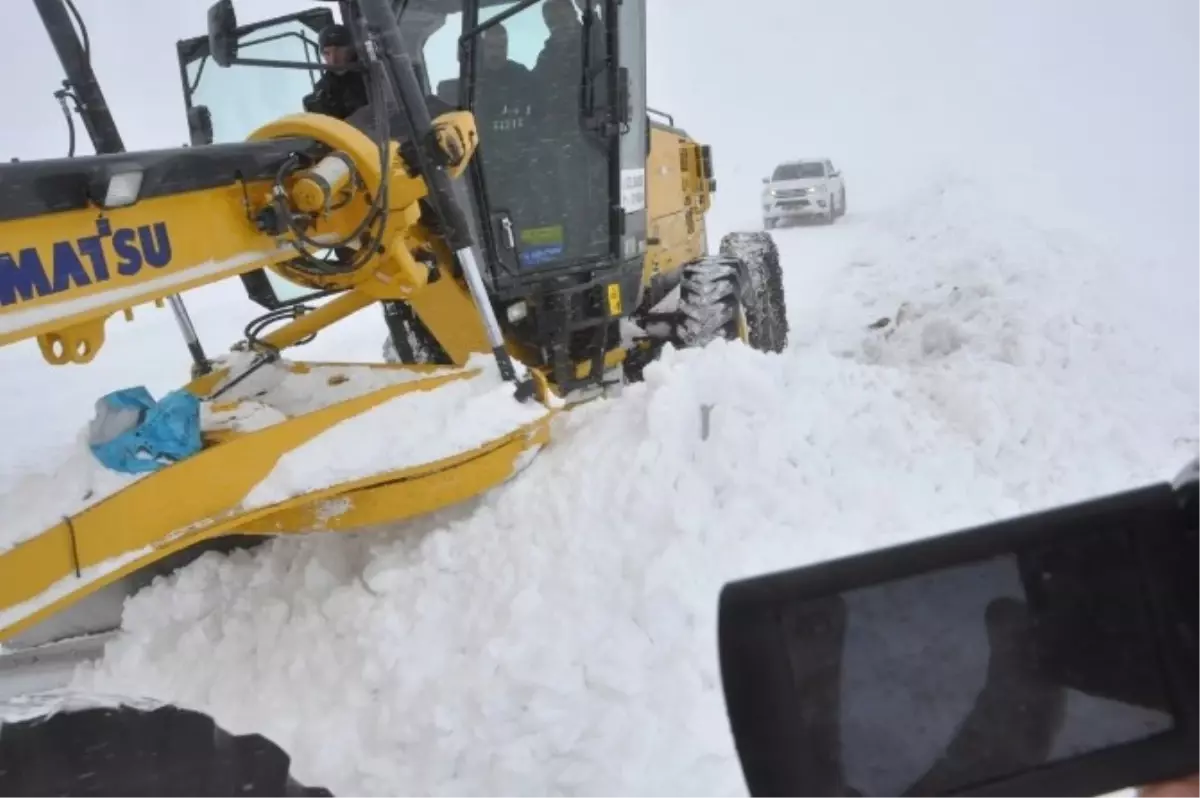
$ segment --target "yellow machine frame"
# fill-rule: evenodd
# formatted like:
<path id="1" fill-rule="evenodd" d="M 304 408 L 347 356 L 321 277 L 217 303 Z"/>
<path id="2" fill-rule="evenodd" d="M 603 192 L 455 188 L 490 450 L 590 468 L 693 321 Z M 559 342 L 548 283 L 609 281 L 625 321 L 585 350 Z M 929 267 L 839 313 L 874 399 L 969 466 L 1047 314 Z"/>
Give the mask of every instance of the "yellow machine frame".
<path id="1" fill-rule="evenodd" d="M 91 592 L 158 559 L 207 539 L 230 534 L 285 534 L 320 529 L 337 531 L 407 518 L 473 497 L 511 476 L 521 454 L 549 441 L 549 422 L 562 403 L 547 374 L 531 369 L 541 413 L 470 452 L 308 493 L 271 506 L 246 509 L 240 503 L 280 457 L 335 425 L 398 398 L 480 375 L 467 361 L 490 350 L 480 318 L 464 285 L 457 279 L 428 280 L 430 272 L 413 254 L 433 255 L 439 268 L 449 271 L 452 255 L 423 222 L 420 204 L 428 190 L 422 178 L 413 176 L 393 143 L 386 166 L 380 163 L 375 143 L 353 126 L 327 116 L 304 113 L 284 117 L 252 133 L 251 141 L 297 138 L 320 142 L 331 155 L 353 163 L 353 172 L 331 186 L 314 179 L 311 171 L 298 172 L 284 183 L 289 207 L 317 213 L 312 237 L 340 238 L 360 221 L 389 168 L 387 245 L 361 270 L 320 279 L 289 265 L 296 255 L 290 237 L 263 232 L 252 223 L 257 214 L 280 198 L 270 180 L 148 198 L 121 207 L 93 207 L 0 222 L 0 264 L 10 301 L 0 307 L 0 346 L 35 337 L 48 363 L 88 364 L 104 344 L 107 318 L 192 288 L 265 267 L 306 286 L 344 291 L 330 301 L 263 336 L 261 343 L 280 351 L 381 300 L 405 299 L 442 343 L 452 367 L 377 365 L 368 368 L 411 371 L 420 376 L 257 431 L 207 436 L 203 452 L 139 480 L 114 495 L 0 553 L 0 639 L 11 638 Z M 700 147 L 674 128 L 654 125 L 648 167 L 651 234 L 643 274 L 644 289 L 706 251 L 704 220 L 711 189 Z M 458 110 L 435 119 L 435 129 L 453 176 L 460 175 L 479 143 L 472 115 Z M 203 399 L 232 376 L 224 366 L 187 384 L 184 389 Z M 332 497 L 348 499 L 346 511 L 330 519 L 321 506 Z M 130 243 L 140 241 L 142 262 L 137 269 L 131 261 Z M 626 352 L 617 348 L 606 359 L 606 366 L 618 364 Z M 324 364 L 290 363 L 289 368 L 303 370 Z M 624 315 L 618 296 L 612 315 Z M 591 366 L 577 363 L 579 377 Z M 508 342 L 520 359 L 520 345 Z"/>

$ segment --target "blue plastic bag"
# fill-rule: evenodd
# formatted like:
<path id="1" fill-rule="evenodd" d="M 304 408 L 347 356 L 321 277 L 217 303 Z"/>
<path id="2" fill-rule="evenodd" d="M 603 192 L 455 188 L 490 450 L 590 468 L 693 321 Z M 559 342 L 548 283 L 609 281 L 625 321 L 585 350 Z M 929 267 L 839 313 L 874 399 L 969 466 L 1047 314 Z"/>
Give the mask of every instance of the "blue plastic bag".
<path id="1" fill-rule="evenodd" d="M 89 444 L 93 453 L 104 466 L 115 471 L 133 474 L 153 472 L 201 451 L 200 402 L 195 396 L 184 390 L 173 391 L 157 403 L 143 386 L 108 393 L 96 403 L 96 416 L 89 427 Z"/>

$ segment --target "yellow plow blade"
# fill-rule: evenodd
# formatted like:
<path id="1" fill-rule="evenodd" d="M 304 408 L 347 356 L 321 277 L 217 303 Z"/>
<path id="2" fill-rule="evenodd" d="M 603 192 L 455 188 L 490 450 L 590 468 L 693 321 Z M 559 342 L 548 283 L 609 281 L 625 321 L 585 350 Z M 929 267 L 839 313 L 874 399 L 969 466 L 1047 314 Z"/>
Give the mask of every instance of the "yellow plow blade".
<path id="1" fill-rule="evenodd" d="M 280 534 L 345 530 L 408 519 L 473 497 L 513 476 L 535 449 L 548 441 L 552 411 L 538 401 L 516 402 L 511 384 L 477 368 L 396 367 L 391 365 L 294 363 L 281 367 L 293 376 L 320 376 L 330 387 L 363 372 L 381 376 L 366 391 L 311 410 L 302 391 L 291 390 L 290 405 L 307 411 L 288 416 L 252 398 L 210 404 L 205 429 L 207 447 L 194 456 L 137 479 L 115 493 L 0 552 L 0 642 L 10 638 L 109 583 L 200 541 L 231 534 Z M 253 397 L 269 393 L 252 385 L 246 380 Z"/>

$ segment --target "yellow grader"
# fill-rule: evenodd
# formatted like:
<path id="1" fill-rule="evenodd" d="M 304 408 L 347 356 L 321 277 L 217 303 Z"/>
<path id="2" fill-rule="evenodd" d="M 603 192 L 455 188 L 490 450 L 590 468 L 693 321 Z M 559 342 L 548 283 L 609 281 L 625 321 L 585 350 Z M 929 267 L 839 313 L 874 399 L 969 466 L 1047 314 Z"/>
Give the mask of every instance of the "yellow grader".
<path id="1" fill-rule="evenodd" d="M 73 0 L 33 0 L 67 76 L 58 96 L 74 135 L 72 111 L 80 117 L 97 154 L 0 165 L 0 345 L 35 340 L 48 364 L 74 366 L 90 363 L 104 344 L 108 319 L 150 303 L 170 306 L 190 353 L 190 381 L 161 402 L 126 392 L 106 405 L 124 428 L 105 439 L 106 419 L 92 420 L 97 467 L 113 470 L 115 489 L 65 498 L 45 528 L 7 531 L 0 541 L 0 666 L 76 660 L 118 626 L 121 599 L 154 576 L 223 541 L 293 533 L 342 531 L 407 519 L 471 498 L 508 479 L 549 439 L 554 414 L 636 380 L 666 345 L 697 348 L 720 336 L 776 353 L 786 346 L 788 329 L 777 250 L 766 232 L 729 233 L 710 255 L 705 216 L 716 188 L 710 151 L 646 104 L 646 20 L 644 0 L 338 0 L 263 21 L 239 25 L 231 0 L 210 7 L 206 34 L 176 44 L 190 143 L 179 148 L 127 153 L 91 64 L 91 46 Z M 198 338 L 181 294 L 232 277 L 264 311 L 225 355 L 212 359 Z M 375 307 L 385 355 L 376 363 L 306 363 L 283 356 L 329 326 Z M 327 78 L 360 80 L 366 102 L 346 117 L 302 109 Z M 325 461 L 339 437 L 378 434 L 381 446 L 343 448 L 325 472 L 297 465 Z M 352 37 L 350 62 L 328 60 L 320 35 L 329 28 Z M 510 59 L 504 47 L 529 41 L 536 30 L 547 42 L 533 66 Z M 306 401 L 272 402 L 281 385 Z"/>

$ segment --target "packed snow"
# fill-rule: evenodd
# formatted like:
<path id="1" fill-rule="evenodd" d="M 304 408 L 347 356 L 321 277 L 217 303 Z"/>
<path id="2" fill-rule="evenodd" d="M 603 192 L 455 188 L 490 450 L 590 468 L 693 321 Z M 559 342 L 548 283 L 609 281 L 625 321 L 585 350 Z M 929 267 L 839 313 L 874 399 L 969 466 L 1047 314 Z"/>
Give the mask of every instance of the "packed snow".
<path id="1" fill-rule="evenodd" d="M 281 456 L 268 476 L 248 493 L 241 506 L 247 509 L 272 505 L 294 496 L 369 477 L 379 473 L 431 464 L 485 445 L 546 418 L 550 411 L 538 401 L 515 402 L 513 384 L 502 379 L 491 354 L 474 356 L 466 367 L 478 370 L 478 376 L 455 380 L 435 388 L 403 394 L 335 425 Z"/>
<path id="2" fill-rule="evenodd" d="M 725 718 L 715 651 L 715 597 L 730 579 L 864 550 L 1169 476 L 1197 450 L 1195 342 L 1172 338 L 1195 322 L 1195 304 L 1157 281 L 1120 278 L 1127 264 L 993 204 L 978 184 L 958 179 L 937 184 L 870 218 L 851 215 L 835 227 L 778 231 L 794 317 L 791 347 L 779 356 L 728 343 L 668 354 L 620 397 L 577 408 L 556 421 L 553 441 L 518 477 L 479 500 L 406 526 L 334 537 L 275 540 L 254 551 L 207 556 L 128 601 L 122 634 L 97 667 L 80 670 L 73 687 L 150 696 L 205 709 L 231 730 L 263 732 L 292 752 L 299 778 L 342 793 L 491 794 L 742 794 L 744 789 Z"/>
<path id="3" fill-rule="evenodd" d="M 390 386 L 450 372 L 450 368 L 435 368 L 419 371 L 396 368 L 374 368 L 368 365 L 352 363 L 308 364 L 296 366 L 292 351 L 300 352 L 304 350 L 292 350 L 275 362 L 260 363 L 258 354 L 248 351 L 235 351 L 216 359 L 216 368 L 226 368 L 226 374 L 213 389 L 214 400 L 204 406 L 214 424 L 222 422 L 222 407 L 231 403 L 259 404 L 268 407 L 281 418 L 294 418 Z M 263 421 L 237 429 L 260 429 Z"/>

